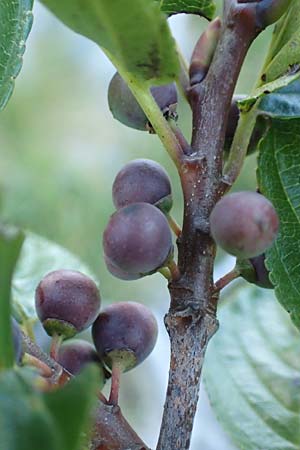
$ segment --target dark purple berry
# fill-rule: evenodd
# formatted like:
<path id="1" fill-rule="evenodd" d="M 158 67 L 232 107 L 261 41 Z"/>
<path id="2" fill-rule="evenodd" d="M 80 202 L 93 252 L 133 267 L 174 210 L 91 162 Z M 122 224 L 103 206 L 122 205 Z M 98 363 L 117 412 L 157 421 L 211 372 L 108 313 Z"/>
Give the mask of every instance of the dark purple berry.
<path id="1" fill-rule="evenodd" d="M 119 302 L 111 305 L 105 308 L 99 315 L 92 328 L 92 334 L 94 343 L 100 358 L 104 360 L 108 367 L 112 368 L 113 362 L 121 365 L 123 371 L 131 369 L 142 362 L 150 354 L 154 347 L 157 339 L 158 329 L 156 320 L 149 308 L 141 304 L 133 302 Z"/>
<path id="2" fill-rule="evenodd" d="M 125 281 L 131 281 L 139 279 L 143 277 L 143 275 L 142 274 L 128 273 L 123 271 L 112 264 L 106 256 L 105 255 L 105 260 L 106 266 L 109 272 L 115 277 Z"/>
<path id="3" fill-rule="evenodd" d="M 23 340 L 21 331 L 19 325 L 16 320 L 13 317 L 11 322 L 12 326 L 12 331 L 13 343 L 15 359 L 15 360 L 18 365 L 21 361 L 23 356 L 24 351 L 23 348 Z"/>
<path id="4" fill-rule="evenodd" d="M 114 118 L 129 127 L 144 131 L 148 129 L 149 122 L 145 114 L 121 76 L 116 72 L 111 81 L 108 90 L 108 100 L 109 106 Z M 163 113 L 167 116 L 169 116 L 175 113 L 177 104 L 177 92 L 175 83 L 171 83 L 163 86 L 155 86 L 150 89 L 155 100 Z"/>
<path id="5" fill-rule="evenodd" d="M 128 274 L 148 274 L 163 266 L 171 255 L 173 249 L 171 232 L 167 220 L 161 211 L 155 207 L 147 203 L 135 203 L 122 208 L 112 215 L 103 235 L 103 244 L 105 256 L 114 267 Z"/>
<path id="6" fill-rule="evenodd" d="M 94 281 L 85 275 L 77 271 L 67 270 L 62 269 L 47 274 L 40 282 L 36 290 L 35 301 L 37 314 L 47 333 L 52 336 L 56 334 L 61 335 L 65 338 L 69 338 L 73 336 L 77 333 L 87 328 L 93 323 L 99 312 L 100 306 L 100 296 L 99 291 Z"/>
<path id="7" fill-rule="evenodd" d="M 156 206 L 164 212 L 169 212 L 172 206 L 171 184 L 168 175 L 162 166 L 156 162 L 148 159 L 138 159 L 130 162 L 123 167 L 117 175 L 113 184 L 113 199 L 116 209 L 119 209 L 130 204 L 140 202 L 149 203 Z"/>
<path id="8" fill-rule="evenodd" d="M 256 14 L 258 25 L 262 29 L 270 25 L 279 20 L 282 15 L 286 12 L 292 1 L 293 0 L 261 0 L 257 3 L 256 10 Z"/>
<path id="9" fill-rule="evenodd" d="M 262 195 L 255 192 L 238 192 L 227 195 L 217 202 L 210 216 L 211 233 L 217 244 L 229 253 L 240 258 L 249 258 L 259 255 L 271 246 L 276 237 L 279 226 L 279 220 L 276 212 L 271 202 Z"/>
<path id="10" fill-rule="evenodd" d="M 59 349 L 57 358 L 57 362 L 74 375 L 78 374 L 87 364 L 93 363 L 97 364 L 102 367 L 100 359 L 93 345 L 86 341 L 79 339 L 72 339 L 72 340 L 65 342 Z"/>
<path id="11" fill-rule="evenodd" d="M 260 255 L 246 260 L 238 260 L 236 266 L 240 273 L 242 277 L 251 283 L 255 284 L 260 287 L 268 289 L 275 289 L 269 278 L 269 272 L 265 265 L 265 253 Z"/>

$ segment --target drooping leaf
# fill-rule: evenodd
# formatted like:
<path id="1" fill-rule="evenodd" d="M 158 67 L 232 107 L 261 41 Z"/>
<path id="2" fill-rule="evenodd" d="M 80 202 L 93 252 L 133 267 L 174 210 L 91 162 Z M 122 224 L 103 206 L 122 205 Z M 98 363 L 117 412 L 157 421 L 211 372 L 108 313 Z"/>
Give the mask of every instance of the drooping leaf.
<path id="1" fill-rule="evenodd" d="M 213 409 L 222 425 L 238 448 L 245 450 L 298 450 L 300 446 L 300 344 L 299 333 L 293 325 L 288 316 L 275 299 L 272 291 L 249 286 L 232 294 L 229 302 L 221 308 L 219 316 L 220 328 L 209 344 L 204 367 L 204 379 Z"/>
<path id="2" fill-rule="evenodd" d="M 11 298 L 11 283 L 14 270 L 22 245 L 24 238 L 23 233 L 16 229 L 11 227 L 0 226 L 0 368 L 8 368 L 12 366 L 14 362 L 13 347 L 11 329 L 11 309 L 10 304 Z"/>
<path id="3" fill-rule="evenodd" d="M 187 0 L 158 0 L 162 11 L 169 15 L 181 13 L 194 14 L 206 17 L 208 19 L 212 19 L 214 15 L 216 7 L 214 0 L 191 0 L 193 1 Z"/>
<path id="4" fill-rule="evenodd" d="M 293 0 L 285 16 L 283 17 L 275 28 L 268 56 L 267 57 L 267 63 L 264 69 L 262 77 L 264 83 L 268 83 L 277 79 L 285 74 L 290 74 L 300 69 L 300 0 Z"/>
<path id="5" fill-rule="evenodd" d="M 78 375 L 64 387 L 56 391 L 50 393 L 44 394 L 44 401 L 55 423 L 57 432 L 61 435 L 61 439 L 62 445 L 59 450 L 80 450 L 84 432 L 89 431 L 87 426 L 91 423 L 91 413 L 93 406 L 97 400 L 97 390 L 102 388 L 103 384 L 99 386 L 99 372 L 98 367 L 90 366 Z"/>
<path id="6" fill-rule="evenodd" d="M 60 269 L 68 269 L 77 270 L 89 276 L 95 280 L 89 269 L 76 257 L 67 250 L 54 243 L 32 233 L 27 232 L 26 237 L 13 279 L 12 288 L 13 286 L 13 301 L 19 304 L 29 318 L 36 318 L 35 303 L 34 297 L 36 288 L 41 279 L 49 272 Z"/>
<path id="7" fill-rule="evenodd" d="M 260 191 L 270 199 L 276 209 L 280 219 L 280 228 L 278 236 L 274 244 L 267 252 L 266 264 L 271 271 L 271 281 L 276 287 L 275 291 L 278 299 L 284 307 L 290 314 L 292 319 L 298 328 L 300 328 L 300 121 L 296 119 L 287 120 L 279 119 L 272 119 L 272 125 L 265 138 L 260 145 L 260 154 L 258 164 L 258 182 Z"/>
<path id="8" fill-rule="evenodd" d="M 289 85 L 263 97 L 259 105 L 259 110 L 269 116 L 275 117 L 288 118 L 295 118 L 300 117 L 300 83 L 299 79 Z"/>
<path id="9" fill-rule="evenodd" d="M 32 12 L 33 0 L 1 0 L 0 3 L 0 111 L 5 107 L 13 91 L 15 79 L 21 70 L 22 64 L 22 60 L 25 49 L 25 43 L 32 26 Z"/>
<path id="10" fill-rule="evenodd" d="M 0 440 L 1 450 L 34 450 L 38 449 L 49 450 L 62 450 L 60 436 L 56 430 L 55 423 L 44 403 L 41 395 L 32 387 L 33 379 L 29 374 L 19 369 L 17 370 L 4 371 L 0 373 Z"/>
<path id="11" fill-rule="evenodd" d="M 100 45 L 107 55 L 125 71 L 131 73 L 136 78 L 142 80 L 155 80 L 154 83 L 161 83 L 170 81 L 174 79 L 179 67 L 175 44 L 169 30 L 165 15 L 161 11 L 158 3 L 147 0 L 87 0 L 83 2 L 79 0 L 41 0 L 45 5 L 61 20 L 74 31 L 87 37 Z"/>

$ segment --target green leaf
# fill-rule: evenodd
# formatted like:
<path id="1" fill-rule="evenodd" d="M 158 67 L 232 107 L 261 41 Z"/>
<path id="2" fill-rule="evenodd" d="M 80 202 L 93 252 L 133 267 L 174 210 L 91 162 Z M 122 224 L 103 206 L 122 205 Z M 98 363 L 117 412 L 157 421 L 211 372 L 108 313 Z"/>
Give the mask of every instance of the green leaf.
<path id="1" fill-rule="evenodd" d="M 277 79 L 285 74 L 290 74 L 299 70 L 300 60 L 300 0 L 294 0 L 291 4 L 287 14 L 283 17 L 275 28 L 271 45 L 262 77 L 264 82 L 268 83 Z"/>
<path id="2" fill-rule="evenodd" d="M 300 80 L 298 79 L 289 85 L 285 87 L 275 91 L 272 94 L 266 95 L 263 97 L 258 109 L 263 113 L 268 115 L 272 117 L 291 118 L 300 118 Z"/>
<path id="3" fill-rule="evenodd" d="M 166 19 L 156 2 L 145 0 L 84 0 L 41 0 L 45 5 L 61 20 L 74 31 L 85 36 L 99 44 L 111 60 L 126 72 L 131 73 L 136 78 L 142 80 L 152 80 L 156 83 L 163 83 L 173 80 L 176 76 L 179 69 L 179 65 L 174 41 L 170 33 Z"/>
<path id="4" fill-rule="evenodd" d="M 181 13 L 194 14 L 206 17 L 208 19 L 212 19 L 214 15 L 216 7 L 215 2 L 212 0 L 157 0 L 160 2 L 160 6 L 162 11 L 169 15 Z"/>
<path id="5" fill-rule="evenodd" d="M 99 386 L 99 368 L 95 366 L 90 366 L 78 375 L 64 387 L 56 391 L 44 395 L 44 400 L 52 417 L 53 417 L 56 425 L 56 432 L 61 434 L 62 445 L 59 450 L 78 450 L 83 440 L 83 433 L 87 431 L 87 427 L 91 419 L 91 412 L 97 399 L 97 390 L 103 386 Z"/>
<path id="6" fill-rule="evenodd" d="M 1 0 L 0 3 L 0 111 L 5 107 L 14 89 L 14 81 L 21 69 L 22 65 L 22 59 L 25 49 L 25 43 L 31 29 L 33 17 L 32 12 L 33 0 Z"/>
<path id="7" fill-rule="evenodd" d="M 300 180 L 299 176 L 300 160 L 300 122 L 297 118 L 292 120 L 272 119 L 272 125 L 265 138 L 260 145 L 260 154 L 258 164 L 258 182 L 260 191 L 271 200 L 280 218 L 280 228 L 278 236 L 274 244 L 267 252 L 266 264 L 271 271 L 270 279 L 276 287 L 275 292 L 278 299 L 284 307 L 290 314 L 292 319 L 298 328 L 300 328 L 300 209 Z"/>
<path id="8" fill-rule="evenodd" d="M 11 288 L 11 282 L 16 263 L 21 249 L 24 238 L 23 233 L 16 229 L 11 227 L 6 227 L 0 226 L 0 350 L 0 368 L 8 368 L 12 366 L 14 361 L 11 326 L 11 310 L 10 306 Z"/>
<path id="9" fill-rule="evenodd" d="M 249 286 L 231 295 L 230 301 L 221 309 L 219 314 L 220 328 L 209 344 L 204 367 L 204 379 L 212 406 L 222 425 L 238 448 L 246 450 L 298 450 L 300 446 L 300 357 L 300 344 L 299 333 L 290 321 L 288 316 L 276 301 L 272 291 Z"/>
<path id="10" fill-rule="evenodd" d="M 63 269 L 68 269 L 77 270 L 95 279 L 90 270 L 76 257 L 67 250 L 54 243 L 32 233 L 26 232 L 26 238 L 16 269 L 12 284 L 13 290 L 13 301 L 20 305 L 29 318 L 36 318 L 35 303 L 34 297 L 36 288 L 41 279 L 48 273 L 54 270 Z"/>
<path id="11" fill-rule="evenodd" d="M 34 450 L 38 449 L 49 450 L 62 450 L 62 442 L 59 435 L 56 431 L 54 421 L 47 409 L 40 394 L 33 388 L 34 374 L 18 369 L 18 370 L 3 371 L 0 375 L 0 436 L 1 450 Z"/>
<path id="12" fill-rule="evenodd" d="M 248 112 L 256 102 L 258 99 L 262 99 L 265 96 L 269 94 L 285 87 L 294 82 L 300 77 L 300 72 L 292 75 L 285 75 L 269 83 L 263 85 L 255 89 L 249 96 L 242 100 L 243 101 L 238 102 L 240 110 L 244 112 Z"/>

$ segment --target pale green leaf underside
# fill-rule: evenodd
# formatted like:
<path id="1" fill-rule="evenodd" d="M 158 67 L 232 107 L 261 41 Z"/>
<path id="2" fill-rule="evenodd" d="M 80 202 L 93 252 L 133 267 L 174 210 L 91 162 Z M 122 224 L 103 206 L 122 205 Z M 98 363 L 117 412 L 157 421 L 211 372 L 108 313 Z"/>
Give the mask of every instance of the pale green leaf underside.
<path id="1" fill-rule="evenodd" d="M 15 79 L 21 70 L 22 64 L 22 60 L 25 49 L 25 43 L 31 28 L 33 19 L 32 12 L 33 0 L 0 0 L 0 111 L 5 107 L 13 91 Z"/>
<path id="2" fill-rule="evenodd" d="M 271 93 L 287 86 L 299 78 L 300 78 L 300 72 L 292 75 L 285 75 L 279 78 L 256 89 L 246 98 L 239 102 L 239 106 L 240 110 L 245 112 L 249 111 L 256 101 L 261 98 Z"/>
<path id="3" fill-rule="evenodd" d="M 267 252 L 267 264 L 271 272 L 271 280 L 276 287 L 275 291 L 278 299 L 284 307 L 291 315 L 293 321 L 300 329 L 300 119 L 289 120 L 273 119 L 271 128 L 260 145 L 260 154 L 258 164 L 258 181 L 260 191 L 270 199 L 275 207 L 280 219 L 280 228 L 278 236 L 273 246 Z"/>
<path id="4" fill-rule="evenodd" d="M 60 269 L 66 269 L 77 270 L 91 277 L 96 281 L 88 268 L 75 256 L 67 250 L 52 242 L 46 239 L 31 233 L 26 233 L 26 237 L 14 275 L 12 286 L 13 290 L 13 300 L 16 304 L 15 308 L 18 312 L 18 304 L 28 317 L 34 319 L 36 318 L 35 303 L 34 297 L 36 288 L 43 276 L 52 271 Z"/>
<path id="5" fill-rule="evenodd" d="M 195 14 L 203 16 L 209 19 L 212 19 L 214 15 L 216 7 L 214 1 L 210 0 L 159 0 L 160 4 L 161 10 L 168 14 L 175 14 L 182 13 Z"/>
<path id="6" fill-rule="evenodd" d="M 209 345 L 205 362 L 204 373 L 205 384 L 214 410 L 221 423 L 239 449 L 248 450 L 300 450 L 300 336 L 287 315 L 277 302 L 271 291 L 248 286 L 230 298 L 230 302 L 221 309 L 219 314 L 220 328 Z"/>
<path id="7" fill-rule="evenodd" d="M 142 80 L 154 80 L 158 83 L 168 82 L 175 78 L 179 69 L 178 60 L 174 40 L 170 33 L 165 15 L 160 10 L 158 3 L 147 0 L 84 0 L 41 0 L 59 19 L 76 32 L 85 36 L 97 43 L 113 61 L 126 72 L 130 73 L 136 78 Z"/>
<path id="8" fill-rule="evenodd" d="M 263 113 L 273 117 L 288 118 L 300 118 L 300 80 L 298 79 L 292 83 L 287 86 L 276 91 L 268 95 L 265 95 L 259 105 L 258 109 Z"/>
<path id="9" fill-rule="evenodd" d="M 267 59 L 268 62 L 263 72 L 265 80 L 267 83 L 275 80 L 285 74 L 292 73 L 290 71 L 299 70 L 300 60 L 300 0 L 294 0 L 286 16 L 281 19 L 281 20 L 275 28 L 272 41 Z"/>

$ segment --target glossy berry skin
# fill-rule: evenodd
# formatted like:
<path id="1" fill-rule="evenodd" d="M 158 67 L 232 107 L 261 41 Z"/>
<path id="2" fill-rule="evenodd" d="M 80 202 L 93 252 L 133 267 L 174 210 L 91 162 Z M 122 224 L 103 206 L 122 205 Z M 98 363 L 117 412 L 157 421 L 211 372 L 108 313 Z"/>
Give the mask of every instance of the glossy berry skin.
<path id="1" fill-rule="evenodd" d="M 245 192 L 234 193 L 227 195 L 217 202 L 210 216 L 211 233 L 217 244 L 229 253 L 240 258 L 249 258 L 257 256 L 264 252 L 272 244 L 276 237 L 279 226 L 279 220 L 276 212 L 271 202 L 262 195 L 257 192 Z"/>
<path id="2" fill-rule="evenodd" d="M 97 353 L 93 345 L 86 341 L 79 339 L 73 339 L 64 343 L 59 349 L 57 358 L 57 362 L 60 364 L 72 374 L 75 375 L 79 373 L 87 364 L 92 363 L 96 363 L 101 366 L 101 362 Z"/>
<path id="3" fill-rule="evenodd" d="M 114 362 L 121 363 L 124 371 L 132 368 L 141 363 L 150 354 L 154 347 L 157 339 L 158 329 L 156 320 L 149 308 L 141 304 L 134 302 L 119 302 L 111 305 L 102 310 L 92 328 L 92 335 L 95 346 L 100 357 L 111 369 Z"/>
<path id="4" fill-rule="evenodd" d="M 173 249 L 171 232 L 167 220 L 161 211 L 152 205 L 145 203 L 135 203 L 122 208 L 112 215 L 103 235 L 103 246 L 106 259 L 117 269 L 129 274 L 148 274 L 163 266 L 171 254 Z"/>
<path id="5" fill-rule="evenodd" d="M 118 268 L 111 263 L 109 259 L 105 256 L 105 260 L 106 266 L 109 272 L 114 276 L 124 281 L 132 281 L 137 280 L 143 277 L 143 275 L 142 274 L 134 273 L 128 273 Z"/>
<path id="6" fill-rule="evenodd" d="M 35 300 L 37 314 L 47 333 L 51 336 L 55 334 L 61 335 L 65 338 L 69 338 L 73 336 L 77 333 L 89 327 L 95 321 L 100 309 L 100 296 L 99 291 L 94 281 L 85 275 L 77 271 L 67 270 L 62 269 L 47 274 L 41 281 L 36 289 Z"/>
<path id="7" fill-rule="evenodd" d="M 168 175 L 162 166 L 156 162 L 148 159 L 138 159 L 130 162 L 123 167 L 117 175 L 113 184 L 113 201 L 117 210 L 132 203 L 142 202 L 149 203 L 159 208 L 164 212 L 169 212 L 172 206 L 171 184 Z"/>
<path id="8" fill-rule="evenodd" d="M 21 331 L 19 325 L 16 320 L 13 317 L 11 322 L 12 326 L 12 331 L 13 343 L 15 360 L 18 365 L 21 361 L 23 356 L 24 351 L 23 350 L 23 340 Z"/>
<path id="9" fill-rule="evenodd" d="M 132 128 L 145 131 L 148 129 L 149 122 L 145 114 L 121 76 L 117 72 L 113 77 L 109 85 L 108 92 L 108 104 L 113 117 L 125 125 Z M 177 92 L 175 83 L 161 86 L 155 86 L 150 89 L 152 95 L 163 113 L 167 116 L 171 115 L 176 112 L 177 98 Z"/>

